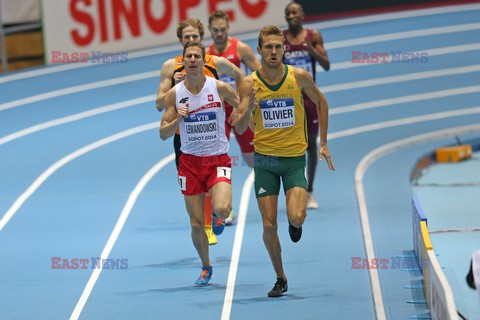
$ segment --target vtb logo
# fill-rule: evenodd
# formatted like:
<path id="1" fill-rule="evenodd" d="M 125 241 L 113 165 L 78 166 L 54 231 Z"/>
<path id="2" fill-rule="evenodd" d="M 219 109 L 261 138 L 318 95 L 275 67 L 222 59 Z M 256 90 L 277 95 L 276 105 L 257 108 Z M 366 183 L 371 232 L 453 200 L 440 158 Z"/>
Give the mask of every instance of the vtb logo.
<path id="1" fill-rule="evenodd" d="M 180 104 L 184 104 L 188 101 L 189 97 L 186 97 L 182 98 L 179 102 Z"/>

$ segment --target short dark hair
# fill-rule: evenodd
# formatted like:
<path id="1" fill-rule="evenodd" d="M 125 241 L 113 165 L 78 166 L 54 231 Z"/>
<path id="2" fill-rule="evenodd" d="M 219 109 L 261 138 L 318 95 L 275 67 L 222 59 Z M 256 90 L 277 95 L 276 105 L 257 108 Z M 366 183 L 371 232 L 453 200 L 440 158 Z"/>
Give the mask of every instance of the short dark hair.
<path id="1" fill-rule="evenodd" d="M 229 19 L 228 14 L 227 14 L 223 11 L 219 10 L 215 10 L 217 11 L 212 12 L 209 17 L 208 21 L 210 26 L 213 20 L 218 19 L 222 19 L 226 20 L 228 26 L 229 22 Z"/>
<path id="2" fill-rule="evenodd" d="M 183 49 L 183 53 L 182 57 L 185 57 L 185 53 L 188 48 L 193 47 L 197 47 L 201 49 L 202 53 L 202 59 L 204 59 L 206 54 L 206 50 L 204 46 L 201 42 L 194 41 L 190 41 L 185 44 Z"/>
<path id="3" fill-rule="evenodd" d="M 203 39 L 204 35 L 204 28 L 203 24 L 199 19 L 195 18 L 190 18 L 180 21 L 177 25 L 176 33 L 179 40 L 180 39 L 181 41 L 183 34 L 183 29 L 187 27 L 187 26 L 191 26 L 199 30 L 200 38 Z"/>
<path id="4" fill-rule="evenodd" d="M 303 13 L 303 8 L 301 4 L 296 2 L 292 2 L 288 3 L 285 7 L 284 11 L 286 12 L 288 8 L 292 5 L 294 5 L 298 6 L 302 13 Z"/>
<path id="5" fill-rule="evenodd" d="M 283 36 L 282 31 L 276 26 L 272 25 L 268 25 L 264 27 L 263 27 L 259 33 L 258 40 L 258 45 L 261 49 L 263 42 L 263 38 L 264 36 L 273 35 L 281 36 L 283 42 Z"/>

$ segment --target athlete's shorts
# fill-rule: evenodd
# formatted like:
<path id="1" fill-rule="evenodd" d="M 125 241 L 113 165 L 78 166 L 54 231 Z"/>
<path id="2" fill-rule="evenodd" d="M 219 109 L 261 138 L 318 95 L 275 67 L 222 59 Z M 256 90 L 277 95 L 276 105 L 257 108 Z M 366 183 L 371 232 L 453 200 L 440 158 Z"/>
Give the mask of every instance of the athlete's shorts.
<path id="1" fill-rule="evenodd" d="M 231 162 L 230 157 L 226 154 L 214 156 L 202 157 L 195 156 L 183 153 L 180 157 L 178 172 L 178 181 L 183 195 L 194 195 L 208 192 L 217 182 L 226 182 L 231 184 Z"/>
<path id="2" fill-rule="evenodd" d="M 228 121 L 233 111 L 233 107 L 225 102 L 226 121 L 225 122 L 225 132 L 228 140 L 230 137 L 230 132 L 232 128 L 233 130 L 237 141 L 240 147 L 242 153 L 254 153 L 254 145 L 253 141 L 254 135 L 253 131 L 248 126 L 244 133 L 240 135 L 236 130 L 234 126 L 232 126 Z"/>
<path id="3" fill-rule="evenodd" d="M 309 136 L 317 136 L 319 131 L 319 122 L 317 108 L 316 104 L 305 94 L 303 94 L 304 101 L 304 105 L 307 119 L 307 131 Z"/>
<path id="4" fill-rule="evenodd" d="M 255 180 L 254 184 L 255 192 L 257 198 L 272 195 L 278 195 L 280 188 L 280 179 L 282 182 L 285 194 L 291 187 L 300 187 L 306 189 L 307 185 L 305 174 L 305 166 L 306 164 L 305 155 L 294 157 L 279 157 L 262 155 L 256 152 L 254 154 L 254 168 Z"/>

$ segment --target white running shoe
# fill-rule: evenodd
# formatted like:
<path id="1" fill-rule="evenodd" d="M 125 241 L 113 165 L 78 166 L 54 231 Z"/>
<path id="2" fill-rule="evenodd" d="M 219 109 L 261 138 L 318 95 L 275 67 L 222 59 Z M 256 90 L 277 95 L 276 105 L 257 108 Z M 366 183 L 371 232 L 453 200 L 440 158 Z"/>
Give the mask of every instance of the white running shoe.
<path id="1" fill-rule="evenodd" d="M 318 209 L 319 206 L 312 192 L 308 192 L 307 195 L 307 209 Z"/>
<path id="2" fill-rule="evenodd" d="M 236 217 L 235 216 L 233 209 L 232 209 L 229 214 L 229 215 L 225 220 L 225 224 L 226 226 L 230 226 L 233 225 Z"/>

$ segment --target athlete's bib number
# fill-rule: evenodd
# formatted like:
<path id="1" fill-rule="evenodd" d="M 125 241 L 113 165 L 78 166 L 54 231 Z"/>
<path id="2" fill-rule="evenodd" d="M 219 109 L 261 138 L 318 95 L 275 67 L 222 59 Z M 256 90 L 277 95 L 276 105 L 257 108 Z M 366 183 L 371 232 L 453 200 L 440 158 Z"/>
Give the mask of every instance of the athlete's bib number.
<path id="1" fill-rule="evenodd" d="M 186 185 L 186 176 L 178 176 L 178 182 L 182 191 L 186 191 L 187 190 Z"/>
<path id="2" fill-rule="evenodd" d="M 314 74 L 313 76 L 312 60 L 310 56 L 309 56 L 307 51 L 306 55 L 294 58 L 285 58 L 285 64 L 288 64 L 293 66 L 297 68 L 305 69 L 310 75 L 313 79 Z"/>
<path id="3" fill-rule="evenodd" d="M 231 180 L 231 168 L 227 167 L 217 167 L 217 178 L 226 178 L 230 180 Z"/>
<path id="4" fill-rule="evenodd" d="M 186 138 L 187 142 L 200 142 L 218 140 L 219 135 L 218 132 L 218 126 L 216 114 L 215 112 L 203 112 L 189 115 L 189 117 L 184 119 L 185 124 L 185 128 Z"/>
<path id="5" fill-rule="evenodd" d="M 285 98 L 281 99 L 261 100 L 260 103 L 260 107 L 263 123 L 263 127 L 266 129 L 275 129 L 291 127 L 295 124 L 295 120 L 294 105 L 293 98 Z"/>

